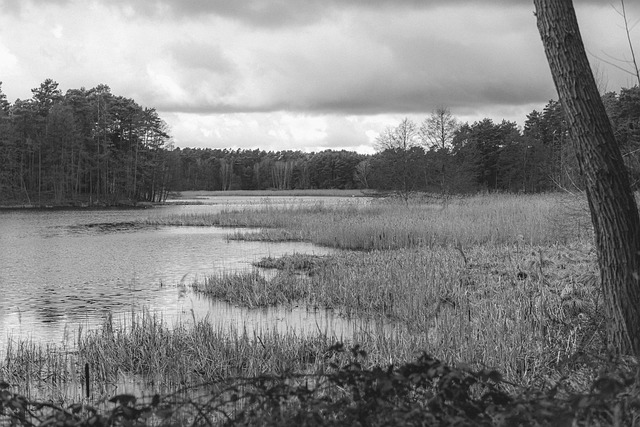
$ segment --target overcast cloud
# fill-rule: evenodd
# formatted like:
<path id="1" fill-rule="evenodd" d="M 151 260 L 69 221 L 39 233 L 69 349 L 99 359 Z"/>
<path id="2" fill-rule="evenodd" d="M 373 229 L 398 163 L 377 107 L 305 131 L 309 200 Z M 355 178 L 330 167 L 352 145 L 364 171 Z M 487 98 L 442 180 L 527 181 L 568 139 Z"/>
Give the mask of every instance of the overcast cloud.
<path id="1" fill-rule="evenodd" d="M 461 120 L 472 121 L 486 117 L 524 122 L 527 114 L 556 96 L 536 27 L 532 0 L 455 1 L 381 0 L 181 0 L 93 1 L 61 0 L 37 1 L 0 0 L 0 80 L 10 100 L 31 97 L 30 89 L 53 77 L 63 90 L 107 83 L 115 94 L 133 98 L 143 106 L 156 107 L 171 127 L 177 146 L 314 150 L 343 148 L 370 153 L 377 133 L 406 115 L 420 121 L 438 106 L 448 106 Z M 574 1 L 584 38 L 602 87 L 613 91 L 634 84 L 633 77 L 598 59 L 630 57 L 622 20 L 609 1 Z M 640 20 L 640 5 L 635 1 L 626 5 L 632 24 Z M 633 41 L 640 39 L 640 28 L 632 32 Z"/>

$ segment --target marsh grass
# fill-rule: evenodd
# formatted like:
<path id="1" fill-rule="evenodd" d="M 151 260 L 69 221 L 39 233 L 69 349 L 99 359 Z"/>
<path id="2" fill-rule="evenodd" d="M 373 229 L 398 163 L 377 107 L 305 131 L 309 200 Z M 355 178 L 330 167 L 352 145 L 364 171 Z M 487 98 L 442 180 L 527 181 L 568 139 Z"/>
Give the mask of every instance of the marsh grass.
<path id="1" fill-rule="evenodd" d="M 350 337 L 335 337 L 325 331 L 309 335 L 271 330 L 256 332 L 218 328 L 207 321 L 170 326 L 160 318 L 144 312 L 131 318 L 128 323 L 106 322 L 99 332 L 82 333 L 77 352 L 64 355 L 54 349 L 14 344 L 3 369 L 4 378 L 49 378 L 52 369 L 62 381 L 73 380 L 74 368 L 88 362 L 95 367 L 95 382 L 112 383 L 126 373 L 165 390 L 237 376 L 324 371 L 330 363 L 341 363 L 339 357 L 326 351 L 338 341 L 361 345 L 368 355 L 368 367 L 406 363 L 424 351 L 451 364 L 461 364 L 480 369 L 497 367 L 508 381 L 525 386 L 543 386 L 560 382 L 577 393 L 587 392 L 598 374 L 598 361 L 606 358 L 606 337 L 591 228 L 583 199 L 556 195 L 491 195 L 452 200 L 445 204 L 412 203 L 408 206 L 381 201 L 357 205 L 328 206 L 323 204 L 279 206 L 266 204 L 259 209 L 228 211 L 213 215 L 182 215 L 155 220 L 154 224 L 232 226 L 265 228 L 265 233 L 235 238 L 300 239 L 338 248 L 355 249 L 326 257 L 290 256 L 260 260 L 256 265 L 278 270 L 270 279 L 256 271 L 213 275 L 193 284 L 194 289 L 214 298 L 249 307 L 295 304 L 337 309 L 347 317 L 372 320 Z M 24 370 L 17 369 L 17 360 L 24 360 Z"/>
<path id="2" fill-rule="evenodd" d="M 298 276 L 292 268 L 292 257 L 263 260 L 265 264 L 284 268 L 271 282 L 256 272 L 209 277 L 201 284 L 194 284 L 195 289 L 217 298 L 248 307 L 292 303 L 322 308 L 339 309 L 342 315 L 352 318 L 384 319 L 402 325 L 405 329 L 403 342 L 410 343 L 417 339 L 437 357 L 451 363 L 461 362 L 501 368 L 506 377 L 513 381 L 530 384 L 548 376 L 556 369 L 565 369 L 566 362 L 582 353 L 600 353 L 604 348 L 602 303 L 594 263 L 595 253 L 586 245 L 576 244 L 572 246 L 533 247 L 528 245 L 495 246 L 489 249 L 481 246 L 465 249 L 464 259 L 459 249 L 438 247 L 432 249 L 418 248 L 365 252 L 354 252 L 321 258 L 321 265 L 312 276 Z M 305 265 L 304 257 L 293 257 L 300 265 Z"/>
<path id="3" fill-rule="evenodd" d="M 518 242 L 537 245 L 569 242 L 576 238 L 589 234 L 589 214 L 578 207 L 585 205 L 583 200 L 561 195 L 510 195 L 496 194 L 453 199 L 445 203 L 427 203 L 416 201 L 407 205 L 374 199 L 369 203 L 332 205 L 317 203 L 313 205 L 292 204 L 283 206 L 264 202 L 262 206 L 236 210 L 228 210 L 211 214 L 184 214 L 148 219 L 147 224 L 160 225 L 242 227 L 261 228 L 256 232 L 235 232 L 228 237 L 234 239 L 278 241 L 301 240 L 324 246 L 354 250 L 385 250 L 402 248 L 443 246 L 459 244 L 464 246 L 513 244 Z M 566 213 L 569 209 L 573 210 L 571 216 Z"/>
<path id="4" fill-rule="evenodd" d="M 345 356 L 327 350 L 339 342 L 358 343 L 370 353 L 367 366 L 411 358 L 427 345 L 425 339 L 407 334 L 404 328 L 390 329 L 374 323 L 366 323 L 351 336 L 334 336 L 327 330 L 310 335 L 299 334 L 294 330 L 279 332 L 275 329 L 246 331 L 234 328 L 217 326 L 207 319 L 190 323 L 168 324 L 158 315 L 145 311 L 125 319 L 107 318 L 101 328 L 82 334 L 73 351 L 61 351 L 59 346 L 20 341 L 8 346 L 0 377 L 0 381 L 10 384 L 15 391 L 29 398 L 38 398 L 65 404 L 84 399 L 84 366 L 90 366 L 91 402 L 103 402 L 119 393 L 172 393 L 185 389 L 198 390 L 201 385 L 210 385 L 235 378 L 292 373 L 312 373 L 323 372 L 332 364 L 342 364 Z"/>
<path id="5" fill-rule="evenodd" d="M 234 232 L 227 235 L 227 240 L 250 241 L 277 242 L 298 242 L 307 240 L 305 233 L 299 230 L 297 231 L 291 231 L 279 228 L 264 228 L 258 231 L 249 231 L 235 230 Z"/>
<path id="6" fill-rule="evenodd" d="M 75 382 L 80 383 L 78 374 L 72 353 L 64 347 L 48 344 L 43 345 L 29 340 L 17 340 L 9 339 L 4 350 L 4 361 L 0 368 L 0 378 L 9 384 L 24 385 L 28 394 L 40 394 L 44 392 L 49 393 L 69 382 Z"/>
<path id="7" fill-rule="evenodd" d="M 313 307 L 335 309 L 352 318 L 386 319 L 406 325 L 408 335 L 421 336 L 437 357 L 452 363 L 461 362 L 500 367 L 510 380 L 530 384 L 567 369 L 567 362 L 584 353 L 595 354 L 602 352 L 606 344 L 603 328 L 602 302 L 597 283 L 597 271 L 584 200 L 560 195 L 519 196 L 511 195 L 491 195 L 452 200 L 446 205 L 421 204 L 399 205 L 383 201 L 369 206 L 330 207 L 322 205 L 283 208 L 270 206 L 258 211 L 226 212 L 223 217 L 242 218 L 241 224 L 279 227 L 287 221 L 289 228 L 303 221 L 310 240 L 317 243 L 332 241 L 335 247 L 365 249 L 367 251 L 344 252 L 324 258 L 308 277 L 294 274 L 296 263 L 303 265 L 305 261 L 288 257 L 261 260 L 257 265 L 278 268 L 282 271 L 271 282 L 256 272 L 206 278 L 203 284 L 194 284 L 196 289 L 238 305 L 297 303 Z"/>
<path id="8" fill-rule="evenodd" d="M 266 269 L 274 269 L 284 271 L 304 272 L 311 275 L 317 273 L 320 269 L 325 267 L 332 262 L 333 257 L 308 254 L 304 254 L 294 253 L 295 254 L 286 255 L 277 258 L 271 257 L 267 257 L 253 263 L 254 266 Z"/>
<path id="9" fill-rule="evenodd" d="M 202 282 L 197 281 L 192 284 L 192 288 L 196 291 L 205 294 L 211 298 L 226 301 L 238 305 L 251 308 L 293 303 L 306 297 L 308 290 L 301 286 L 298 278 L 289 274 L 277 274 L 269 279 L 266 278 L 256 270 L 255 271 L 232 273 L 223 273 L 207 276 Z"/>
<path id="10" fill-rule="evenodd" d="M 168 325 L 159 317 L 148 313 L 132 317 L 127 324 L 107 324 L 98 332 L 88 334 L 79 345 L 79 354 L 91 363 L 104 366 L 104 370 L 112 380 L 120 372 L 145 378 L 170 389 L 225 379 L 232 376 L 255 375 L 267 373 L 280 373 L 288 369 L 299 368 L 317 355 L 328 342 L 322 337 L 306 340 L 293 334 L 283 336 L 273 331 L 267 330 L 260 333 L 217 327 L 207 320 L 199 321 L 192 325 L 182 324 Z"/>

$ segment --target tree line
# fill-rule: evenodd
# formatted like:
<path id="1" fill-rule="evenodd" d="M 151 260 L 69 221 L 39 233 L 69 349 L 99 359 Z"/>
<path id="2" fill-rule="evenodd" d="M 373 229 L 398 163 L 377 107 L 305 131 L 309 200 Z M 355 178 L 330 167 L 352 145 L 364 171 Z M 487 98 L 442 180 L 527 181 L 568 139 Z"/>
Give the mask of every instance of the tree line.
<path id="1" fill-rule="evenodd" d="M 447 193 L 471 193 L 481 191 L 538 192 L 562 189 L 569 191 L 581 191 L 584 187 L 574 150 L 569 141 L 568 125 L 561 104 L 552 99 L 541 111 L 535 110 L 528 114 L 522 130 L 515 122 L 505 121 L 497 123 L 488 118 L 472 123 L 459 123 L 447 108 L 439 108 L 420 124 L 404 118 L 396 127 L 387 128 L 377 139 L 378 153 L 366 160 L 369 173 L 367 183 L 374 188 L 398 191 L 402 194 L 417 190 Z M 613 128 L 634 188 L 640 184 L 640 87 L 622 88 L 620 93 L 608 92 L 601 97 Z"/>
<path id="2" fill-rule="evenodd" d="M 552 100 L 540 111 L 535 110 L 528 115 L 522 129 L 514 122 L 504 120 L 497 123 L 488 118 L 472 123 L 462 123 L 446 108 L 438 108 L 419 124 L 405 117 L 398 125 L 386 128 L 376 140 L 376 154 L 368 155 L 347 151 L 326 150 L 319 152 L 173 148 L 168 127 L 153 108 L 144 108 L 131 99 L 112 94 L 109 86 L 101 85 L 91 89 L 72 89 L 62 94 L 55 81 L 48 79 L 32 90 L 33 98 L 9 103 L 0 89 L 0 198 L 36 204 L 76 200 L 84 203 L 112 204 L 127 201 L 161 201 L 172 191 L 199 190 L 328 189 L 367 189 L 396 192 L 405 197 L 416 190 L 448 194 L 484 191 L 539 192 L 561 188 L 572 192 L 584 188 L 576 157 L 569 140 L 567 124 L 560 102 Z M 636 86 L 604 94 L 602 98 L 611 122 L 634 188 L 640 183 L 640 89 Z"/>
<path id="3" fill-rule="evenodd" d="M 171 165 L 171 180 L 172 188 L 178 191 L 195 189 L 206 190 L 254 190 L 275 189 L 279 190 L 298 189 L 343 189 L 366 188 L 358 180 L 355 171 L 359 163 L 370 157 L 356 152 L 328 150 L 314 153 L 307 153 L 299 151 L 288 151 L 268 152 L 260 150 L 246 150 L 177 148 L 170 153 Z"/>
<path id="4" fill-rule="evenodd" d="M 439 108 L 419 124 L 407 118 L 394 127 L 386 128 L 376 140 L 376 154 L 364 155 L 353 152 L 328 150 L 314 153 L 295 151 L 268 152 L 259 150 L 177 149 L 171 152 L 171 188 L 178 190 L 201 189 L 213 190 L 310 189 L 367 189 L 396 192 L 407 196 L 416 190 L 449 194 L 485 191 L 524 192 L 531 193 L 555 190 L 580 191 L 584 187 L 574 151 L 569 141 L 568 128 L 562 107 L 558 101 L 552 100 L 540 111 L 534 110 L 528 115 L 522 129 L 514 122 L 504 121 L 497 123 L 488 118 L 472 123 L 460 123 L 447 108 Z M 604 94 L 602 98 L 605 104 L 634 187 L 640 185 L 640 90 L 638 86 Z"/>
<path id="5" fill-rule="evenodd" d="M 113 204 L 123 199 L 130 200 L 161 201 L 167 196 L 168 186 L 167 154 L 170 149 L 168 127 L 160 118 L 155 109 L 143 108 L 131 99 L 112 94 L 109 86 L 101 85 L 91 89 L 71 89 L 63 94 L 54 80 L 48 78 L 39 87 L 32 89 L 32 98 L 9 103 L 0 89 L 0 196 L 4 200 L 18 200 L 36 204 L 74 200 L 97 204 Z"/>

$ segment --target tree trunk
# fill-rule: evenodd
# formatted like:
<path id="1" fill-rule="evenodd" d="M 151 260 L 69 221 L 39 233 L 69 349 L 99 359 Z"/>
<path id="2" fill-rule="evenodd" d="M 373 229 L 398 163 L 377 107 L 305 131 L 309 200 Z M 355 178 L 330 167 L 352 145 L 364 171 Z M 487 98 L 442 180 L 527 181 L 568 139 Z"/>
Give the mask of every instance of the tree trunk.
<path id="1" fill-rule="evenodd" d="M 640 355 L 640 283 L 638 275 L 640 264 L 640 219 L 625 167 L 586 55 L 571 0 L 534 0 L 538 26 L 557 91 L 566 114 L 571 138 L 580 168 L 586 182 L 586 192 L 595 232 L 595 239 L 602 286 L 607 310 L 610 348 L 617 353 Z"/>

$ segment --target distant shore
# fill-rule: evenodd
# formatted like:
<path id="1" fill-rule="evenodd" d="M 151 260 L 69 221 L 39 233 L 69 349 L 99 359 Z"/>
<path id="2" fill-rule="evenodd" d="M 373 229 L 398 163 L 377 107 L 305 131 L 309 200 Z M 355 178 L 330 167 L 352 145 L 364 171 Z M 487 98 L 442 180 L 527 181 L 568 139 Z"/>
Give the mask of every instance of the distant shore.
<path id="1" fill-rule="evenodd" d="M 292 197 L 372 197 L 379 194 L 370 190 L 353 189 L 349 190 L 331 189 L 310 189 L 305 190 L 237 190 L 223 191 L 193 190 L 171 193 L 167 200 L 172 201 L 189 200 L 212 197 L 267 197 L 271 196 Z M 39 202 L 27 202 L 19 200 L 0 200 L 0 210 L 20 210 L 24 209 L 47 210 L 108 209 L 114 208 L 123 209 L 145 209 L 165 203 L 154 203 L 142 201 L 134 201 L 125 199 L 110 203 L 99 201 L 83 200 L 68 200 L 58 201 L 46 199 Z"/>
<path id="2" fill-rule="evenodd" d="M 143 209 L 153 207 L 154 203 L 146 202 L 119 201 L 114 203 L 92 202 L 94 203 L 75 201 L 64 201 L 60 202 L 52 201 L 42 201 L 39 203 L 26 203 L 18 201 L 0 201 L 0 210 L 70 210 L 99 209 L 110 209 L 112 208 L 125 209 L 129 208 L 134 209 Z"/>
<path id="3" fill-rule="evenodd" d="M 368 197 L 374 194 L 373 190 L 351 189 L 347 190 L 339 189 L 295 189 L 293 190 L 238 190 L 220 191 L 198 190 L 192 190 L 179 192 L 170 195 L 169 200 L 192 199 L 200 197 L 214 197 L 218 196 L 223 197 L 235 196 L 258 197 L 276 196 L 293 197 L 301 196 L 312 197 Z"/>

